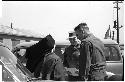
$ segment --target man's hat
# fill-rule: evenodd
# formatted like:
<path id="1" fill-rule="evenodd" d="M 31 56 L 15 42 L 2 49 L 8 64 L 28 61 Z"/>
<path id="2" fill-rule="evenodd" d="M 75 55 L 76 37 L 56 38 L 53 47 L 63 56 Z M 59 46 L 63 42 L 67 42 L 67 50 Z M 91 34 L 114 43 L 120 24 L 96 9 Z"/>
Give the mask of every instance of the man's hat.
<path id="1" fill-rule="evenodd" d="M 68 39 L 71 38 L 75 38 L 76 37 L 76 33 L 73 31 L 74 32 L 69 32 L 69 36 Z"/>

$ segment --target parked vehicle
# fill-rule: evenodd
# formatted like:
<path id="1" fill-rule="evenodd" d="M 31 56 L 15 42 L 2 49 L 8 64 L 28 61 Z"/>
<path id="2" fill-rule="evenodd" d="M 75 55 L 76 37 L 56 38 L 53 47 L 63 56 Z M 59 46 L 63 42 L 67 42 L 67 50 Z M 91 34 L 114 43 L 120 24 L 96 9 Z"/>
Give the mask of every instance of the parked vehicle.
<path id="1" fill-rule="evenodd" d="M 4 82 L 5 81 L 9 82 L 7 81 L 16 82 L 27 82 L 32 81 L 30 82 L 39 81 L 44 81 L 40 79 L 42 78 L 34 78 L 32 73 L 27 69 L 26 68 L 20 61 L 9 49 L 9 48 L 2 43 L 0 43 L 0 65 L 2 65 L 2 75 L 1 73 L 2 77 L 2 81 Z"/>
<path id="2" fill-rule="evenodd" d="M 122 75 L 123 73 L 123 67 L 124 63 L 123 65 L 123 60 L 122 56 L 120 52 L 120 48 L 118 44 L 118 43 L 115 42 L 115 41 L 108 39 L 104 39 L 106 40 L 103 40 L 106 50 L 106 54 L 105 54 L 107 65 L 107 71 L 111 72 L 115 74 Z"/>
<path id="3" fill-rule="evenodd" d="M 119 44 L 121 53 L 124 58 L 124 44 Z"/>
<path id="4" fill-rule="evenodd" d="M 122 76 L 124 72 L 123 71 L 123 60 L 122 56 L 120 52 L 120 48 L 118 44 L 114 41 L 109 39 L 106 39 L 102 40 L 105 46 L 105 53 L 107 54 L 105 54 L 107 66 L 106 67 L 107 72 L 108 76 L 114 75 L 118 74 L 116 75 L 120 75 Z M 15 46 L 15 47 L 12 51 L 16 56 L 17 52 L 20 56 L 19 55 L 20 59 L 19 57 L 20 60 L 22 55 L 23 56 L 25 54 L 26 48 L 27 48 L 35 44 L 36 43 L 37 43 L 37 41 L 35 42 L 27 42 L 21 43 Z M 56 42 L 56 44 L 55 53 L 61 57 L 63 61 L 63 55 L 62 55 L 66 47 L 70 45 L 71 44 L 67 41 L 68 42 Z M 25 65 L 26 61 L 26 60 L 21 62 L 23 62 Z"/>

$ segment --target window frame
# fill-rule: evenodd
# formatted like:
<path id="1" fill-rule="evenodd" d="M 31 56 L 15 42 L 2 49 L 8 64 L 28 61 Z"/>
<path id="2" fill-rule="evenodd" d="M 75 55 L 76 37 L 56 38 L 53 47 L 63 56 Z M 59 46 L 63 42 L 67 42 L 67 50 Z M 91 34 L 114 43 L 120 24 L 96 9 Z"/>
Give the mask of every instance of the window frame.
<path id="1" fill-rule="evenodd" d="M 120 47 L 119 49 L 118 45 L 114 44 L 105 44 L 105 49 L 107 47 L 111 49 L 112 46 L 117 52 L 117 57 L 118 55 L 120 59 L 117 61 L 112 61 L 114 60 L 108 61 L 106 59 L 106 62 L 115 62 L 113 63 L 117 62 L 121 62 L 122 60 L 120 52 Z M 111 51 L 110 51 L 111 53 L 113 52 Z"/>

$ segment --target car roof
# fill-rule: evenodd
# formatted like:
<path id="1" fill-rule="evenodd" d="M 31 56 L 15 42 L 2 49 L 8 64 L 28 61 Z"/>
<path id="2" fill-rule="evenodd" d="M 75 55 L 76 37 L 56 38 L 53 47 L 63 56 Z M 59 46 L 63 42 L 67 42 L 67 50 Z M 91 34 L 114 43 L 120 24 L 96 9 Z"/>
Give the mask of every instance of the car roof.
<path id="1" fill-rule="evenodd" d="M 123 42 L 122 44 L 118 44 L 121 46 L 124 46 Z"/>
<path id="2" fill-rule="evenodd" d="M 104 44 L 118 44 L 115 40 L 109 39 L 101 39 Z"/>
<path id="3" fill-rule="evenodd" d="M 24 42 L 16 45 L 14 48 L 27 47 L 29 47 L 39 42 L 40 41 L 33 41 L 29 42 Z M 67 40 L 63 41 L 56 41 L 55 45 L 56 43 L 56 46 L 66 46 L 70 45 L 70 42 Z M 105 44 L 119 44 L 115 41 L 110 39 L 102 39 L 102 42 Z"/>
<path id="4" fill-rule="evenodd" d="M 16 45 L 15 47 L 25 46 L 29 47 L 39 42 L 37 41 L 32 41 L 30 42 L 23 42 Z"/>
<path id="5" fill-rule="evenodd" d="M 13 49 L 14 51 L 16 48 L 25 47 L 29 47 L 39 42 L 40 41 L 33 41 L 29 42 L 23 42 L 16 45 Z M 56 43 L 55 43 L 58 47 L 62 45 L 67 46 L 65 45 L 70 45 L 70 42 L 68 41 L 56 41 Z"/>

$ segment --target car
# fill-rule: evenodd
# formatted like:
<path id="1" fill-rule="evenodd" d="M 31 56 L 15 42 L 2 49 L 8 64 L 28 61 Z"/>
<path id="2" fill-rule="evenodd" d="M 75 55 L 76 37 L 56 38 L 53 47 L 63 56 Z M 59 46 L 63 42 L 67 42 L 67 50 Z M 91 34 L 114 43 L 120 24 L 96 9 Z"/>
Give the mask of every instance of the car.
<path id="1" fill-rule="evenodd" d="M 120 49 L 119 45 L 116 41 L 109 39 L 104 39 L 103 42 L 105 46 L 105 52 L 106 54 L 105 55 L 107 64 L 106 69 L 107 67 L 107 71 L 111 72 L 118 75 L 122 75 L 123 73 L 123 66 L 124 68 L 123 64 L 124 66 L 123 62 L 123 58 L 121 52 L 120 54 Z"/>
<path id="2" fill-rule="evenodd" d="M 101 41 L 103 41 L 105 48 L 105 52 L 106 62 L 107 66 L 106 64 L 106 70 L 109 77 L 113 75 L 118 75 L 122 76 L 123 74 L 123 60 L 122 56 L 120 52 L 120 48 L 118 44 L 118 43 L 113 40 L 109 39 L 104 39 Z M 21 43 L 15 46 L 13 50 L 11 51 L 15 54 L 20 52 L 20 55 L 24 56 L 23 55 L 25 54 L 26 48 L 27 48 L 37 43 L 38 41 L 33 42 L 35 41 L 31 42 L 27 42 Z M 66 47 L 70 45 L 70 42 L 68 41 L 61 41 L 59 42 L 60 41 L 56 42 L 55 53 L 61 57 L 63 61 L 64 56 L 63 58 L 63 55 L 62 55 Z M 23 61 L 23 63 L 26 63 L 26 61 Z M 22 51 L 22 52 L 19 51 L 23 50 Z M 24 60 L 23 58 L 22 60 Z"/>
<path id="3" fill-rule="evenodd" d="M 124 58 L 124 44 L 119 44 L 121 53 Z"/>
<path id="4" fill-rule="evenodd" d="M 20 61 L 11 51 L 7 46 L 4 46 L 6 45 L 0 42 L 0 66 L 2 66 L 2 72 L 0 72 L 1 73 L 3 74 L 1 74 L 0 75 L 2 75 L 2 82 L 5 82 L 3 81 L 8 82 L 8 81 L 11 82 L 28 82 L 41 81 L 45 81 L 40 79 L 42 78 L 35 78 L 31 72 L 23 65 Z"/>

